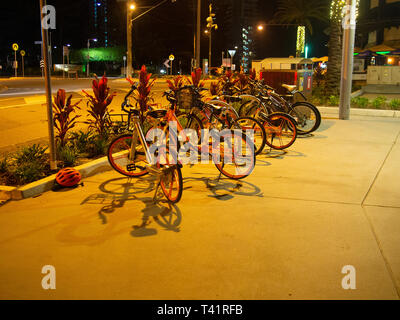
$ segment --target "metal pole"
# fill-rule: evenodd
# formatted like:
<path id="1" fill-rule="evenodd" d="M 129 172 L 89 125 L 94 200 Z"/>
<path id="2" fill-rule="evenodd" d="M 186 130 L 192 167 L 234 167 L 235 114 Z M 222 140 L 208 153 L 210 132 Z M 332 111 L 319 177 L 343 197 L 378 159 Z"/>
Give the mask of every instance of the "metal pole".
<path id="1" fill-rule="evenodd" d="M 15 77 L 17 77 L 17 57 L 16 50 L 14 50 L 15 56 L 15 61 L 14 65 L 15 69 Z"/>
<path id="2" fill-rule="evenodd" d="M 209 34 L 209 63 L 208 74 L 211 74 L 210 69 L 211 71 L 211 66 L 212 66 L 211 62 L 212 48 L 211 49 L 212 41 L 212 29 L 210 29 Z"/>
<path id="3" fill-rule="evenodd" d="M 132 55 L 132 12 L 129 5 L 129 1 L 127 4 L 127 68 L 126 66 L 127 73 L 127 77 L 132 75 L 132 64 L 133 60 Z"/>
<path id="4" fill-rule="evenodd" d="M 45 75 L 46 100 L 47 104 L 48 131 L 49 137 L 50 162 L 50 170 L 57 170 L 56 153 L 54 133 L 54 129 L 52 107 L 52 99 L 50 71 L 49 57 L 48 38 L 48 34 L 47 29 L 43 28 L 41 24 L 43 54 L 45 65 L 44 71 Z M 45 0 L 40 0 L 41 23 L 45 16 L 42 10 L 45 5 L 46 5 Z"/>
<path id="5" fill-rule="evenodd" d="M 23 78 L 24 76 L 24 56 L 22 56 L 22 68 Z"/>
<path id="6" fill-rule="evenodd" d="M 201 66 L 200 57 L 200 46 L 201 20 L 201 0 L 198 0 L 197 7 L 197 23 L 196 42 L 196 68 L 198 68 Z"/>
<path id="7" fill-rule="evenodd" d="M 353 58 L 355 35 L 355 28 L 356 0 L 346 0 L 347 13 L 344 18 L 343 25 L 344 31 L 343 35 L 342 68 L 341 84 L 340 93 L 339 119 L 344 120 L 348 120 L 350 117 L 350 110 L 351 92 L 352 84 L 353 62 Z"/>
<path id="8" fill-rule="evenodd" d="M 87 76 L 89 79 L 90 74 L 89 73 L 89 68 L 90 52 L 89 50 L 90 46 L 90 39 L 88 39 L 87 44 L 88 53 L 87 56 L 88 61 L 87 62 Z"/>
<path id="9" fill-rule="evenodd" d="M 63 55 L 63 80 L 65 77 L 65 58 L 64 45 L 63 47 L 63 51 L 62 49 Z"/>

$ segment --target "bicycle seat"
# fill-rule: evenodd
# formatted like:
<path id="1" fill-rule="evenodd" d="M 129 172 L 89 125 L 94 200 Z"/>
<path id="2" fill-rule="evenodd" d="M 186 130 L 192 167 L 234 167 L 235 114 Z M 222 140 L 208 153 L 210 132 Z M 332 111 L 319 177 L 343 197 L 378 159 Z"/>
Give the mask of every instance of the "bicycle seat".
<path id="1" fill-rule="evenodd" d="M 219 114 L 220 112 L 225 110 L 227 108 L 223 106 L 220 106 L 212 104 L 207 103 L 206 106 L 213 110 L 213 112 L 216 112 L 214 113 Z"/>
<path id="2" fill-rule="evenodd" d="M 242 102 L 242 98 L 236 96 L 232 96 L 229 95 L 225 96 L 225 99 L 228 101 L 233 103 L 234 102 Z"/>
<path id="3" fill-rule="evenodd" d="M 282 84 L 282 87 L 286 89 L 290 92 L 293 92 L 296 88 L 297 90 L 297 86 L 295 85 Z"/>
<path id="4" fill-rule="evenodd" d="M 154 110 L 147 113 L 147 116 L 157 119 L 158 119 L 162 118 L 166 116 L 167 110 L 163 109 L 158 109 L 160 110 Z"/>

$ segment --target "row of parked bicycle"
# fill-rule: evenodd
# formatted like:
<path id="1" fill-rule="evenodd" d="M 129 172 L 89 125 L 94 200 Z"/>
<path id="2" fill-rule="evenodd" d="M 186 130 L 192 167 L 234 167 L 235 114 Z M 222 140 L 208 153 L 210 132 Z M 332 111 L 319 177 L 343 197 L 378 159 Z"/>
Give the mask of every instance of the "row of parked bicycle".
<path id="1" fill-rule="evenodd" d="M 177 203 L 182 197 L 183 185 L 181 169 L 183 161 L 173 161 L 171 141 L 176 141 L 178 151 L 180 146 L 185 145 L 185 152 L 189 153 L 194 151 L 201 155 L 208 154 L 221 174 L 231 179 L 241 179 L 247 177 L 253 171 L 256 161 L 256 156 L 262 152 L 266 145 L 272 149 L 283 150 L 293 145 L 298 135 L 305 135 L 317 130 L 321 122 L 321 116 L 317 108 L 306 100 L 304 96 L 296 90 L 296 86 L 283 85 L 288 94 L 280 95 L 262 81 L 248 79 L 247 93 L 236 89 L 234 85 L 228 81 L 224 85 L 219 96 L 206 97 L 201 94 L 209 89 L 191 85 L 165 91 L 163 95 L 169 102 L 169 107 L 165 109 L 149 110 L 143 112 L 135 108 L 129 98 L 138 86 L 133 85 L 122 103 L 122 110 L 128 114 L 128 127 L 133 131 L 122 135 L 112 141 L 108 150 L 108 158 L 111 165 L 117 172 L 129 177 L 140 177 L 149 173 L 158 177 L 158 183 L 154 195 L 156 199 L 160 186 L 168 202 Z M 158 148 L 156 154 L 146 134 L 150 128 L 156 128 L 163 133 L 165 150 Z M 211 141 L 210 137 L 204 138 L 204 129 L 219 131 L 217 144 Z M 187 136 L 188 131 L 195 132 L 197 139 Z M 296 96 L 301 97 L 300 101 L 294 101 Z M 145 121 L 147 129 L 143 129 Z M 171 129 L 171 123 L 176 124 Z"/>

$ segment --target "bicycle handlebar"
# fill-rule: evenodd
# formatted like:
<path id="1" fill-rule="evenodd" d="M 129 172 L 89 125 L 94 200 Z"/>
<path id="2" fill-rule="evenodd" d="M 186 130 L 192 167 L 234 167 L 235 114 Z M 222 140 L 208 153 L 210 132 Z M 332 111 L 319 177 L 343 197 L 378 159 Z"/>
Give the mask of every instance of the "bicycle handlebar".
<path id="1" fill-rule="evenodd" d="M 132 85 L 130 90 L 126 95 L 122 104 L 121 105 L 121 110 L 125 112 L 129 113 L 131 112 L 130 108 L 129 110 L 125 108 L 127 105 L 127 101 L 130 95 L 136 90 L 138 86 L 138 82 L 136 82 L 136 83 Z"/>

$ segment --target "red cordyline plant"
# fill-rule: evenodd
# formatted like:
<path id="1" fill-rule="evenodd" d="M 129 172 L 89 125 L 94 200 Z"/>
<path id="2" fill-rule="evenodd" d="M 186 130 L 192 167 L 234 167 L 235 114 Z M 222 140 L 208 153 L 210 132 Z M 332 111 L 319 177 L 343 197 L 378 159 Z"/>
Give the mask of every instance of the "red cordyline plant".
<path id="1" fill-rule="evenodd" d="M 249 77 L 251 80 L 256 80 L 257 76 L 257 74 L 255 68 L 254 68 L 250 70 Z"/>
<path id="2" fill-rule="evenodd" d="M 210 90 L 209 88 L 211 95 L 215 96 L 219 95 L 221 91 L 221 87 L 219 82 L 216 82 L 214 81 L 210 83 Z"/>
<path id="3" fill-rule="evenodd" d="M 182 76 L 178 76 L 174 78 L 173 81 L 170 80 L 166 80 L 166 81 L 168 85 L 169 89 L 176 93 L 181 87 L 182 89 L 183 83 L 183 78 Z"/>
<path id="4" fill-rule="evenodd" d="M 241 72 L 240 72 L 238 76 L 238 87 L 241 93 L 245 92 L 247 90 L 248 86 L 248 79 L 247 75 Z"/>
<path id="5" fill-rule="evenodd" d="M 78 106 L 81 100 L 74 104 L 71 104 L 72 94 L 66 99 L 66 93 L 64 89 L 59 89 L 56 96 L 54 98 L 53 108 L 54 116 L 54 127 L 56 128 L 57 132 L 56 138 L 58 139 L 61 146 L 65 146 L 67 139 L 66 139 L 68 131 L 73 128 L 77 124 L 76 119 L 80 117 L 80 115 L 71 116 L 77 109 L 81 109 Z"/>
<path id="6" fill-rule="evenodd" d="M 197 68 L 196 70 L 191 73 L 191 81 L 190 79 L 186 77 L 186 80 L 192 85 L 196 87 L 204 87 L 205 83 L 204 81 L 201 81 L 202 70 L 201 68 Z"/>
<path id="7" fill-rule="evenodd" d="M 136 106 L 139 107 L 141 118 L 142 124 L 144 120 L 144 112 L 148 111 L 150 101 L 154 101 L 150 95 L 151 89 L 156 79 L 150 80 L 152 74 L 147 73 L 147 68 L 143 65 L 139 73 L 139 84 L 134 96 L 133 96 L 136 102 Z M 132 78 L 127 78 L 131 85 L 135 83 Z"/>
<path id="8" fill-rule="evenodd" d="M 88 108 L 88 112 L 92 119 L 90 119 L 85 123 L 88 123 L 90 128 L 96 129 L 99 134 L 104 134 L 106 130 L 107 125 L 109 125 L 109 117 L 107 117 L 108 107 L 111 103 L 117 92 L 110 93 L 110 89 L 107 84 L 108 80 L 104 74 L 100 81 L 96 76 L 92 83 L 92 89 L 95 96 L 89 95 L 86 91 L 82 90 L 85 95 L 89 99 L 87 103 Z"/>
<path id="9" fill-rule="evenodd" d="M 240 79 L 235 79 L 234 80 L 232 71 L 228 70 L 227 70 L 225 74 L 225 75 L 222 76 L 219 81 L 223 91 L 225 92 L 223 93 L 229 94 L 229 95 L 233 93 L 232 90 L 235 85 L 239 80 Z"/>

